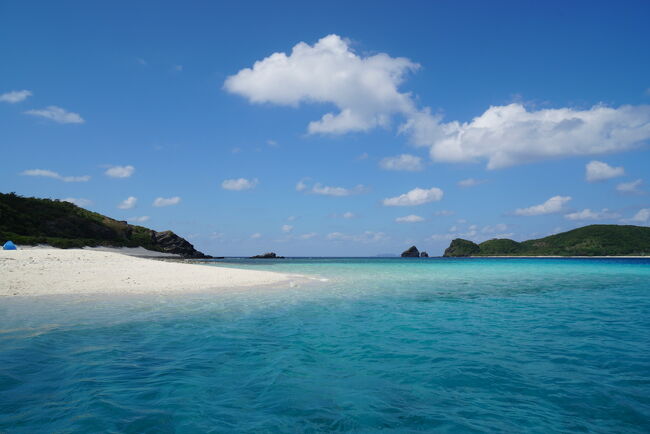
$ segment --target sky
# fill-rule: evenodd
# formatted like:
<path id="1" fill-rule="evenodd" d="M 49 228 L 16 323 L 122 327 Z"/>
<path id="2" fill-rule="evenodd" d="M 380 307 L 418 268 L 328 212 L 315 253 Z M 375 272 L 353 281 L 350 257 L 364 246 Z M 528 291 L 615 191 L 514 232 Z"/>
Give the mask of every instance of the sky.
<path id="1" fill-rule="evenodd" d="M 465 1 L 273 2 L 154 2 L 20 1 L 0 0 L 0 104 L 0 191 L 64 200 L 120 220 L 160 230 L 171 229 L 210 255 L 245 256 L 270 251 L 287 256 L 369 256 L 400 253 L 412 244 L 437 256 L 457 237 L 480 241 L 493 238 L 531 239 L 594 223 L 650 225 L 650 4 L 646 1 L 600 2 Z"/>

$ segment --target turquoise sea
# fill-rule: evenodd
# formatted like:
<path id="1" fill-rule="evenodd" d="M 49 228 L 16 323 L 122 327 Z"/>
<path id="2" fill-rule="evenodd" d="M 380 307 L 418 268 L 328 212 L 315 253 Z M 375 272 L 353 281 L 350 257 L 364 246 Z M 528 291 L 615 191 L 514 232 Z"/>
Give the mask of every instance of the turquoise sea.
<path id="1" fill-rule="evenodd" d="M 349 259 L 290 259 L 273 261 L 233 260 L 205 264 L 305 274 L 318 277 L 311 283 L 215 293 L 111 297 L 71 296 L 0 299 L 0 433 L 128 432 L 132 433 L 273 432 L 539 432 L 650 433 L 650 259 Z"/>

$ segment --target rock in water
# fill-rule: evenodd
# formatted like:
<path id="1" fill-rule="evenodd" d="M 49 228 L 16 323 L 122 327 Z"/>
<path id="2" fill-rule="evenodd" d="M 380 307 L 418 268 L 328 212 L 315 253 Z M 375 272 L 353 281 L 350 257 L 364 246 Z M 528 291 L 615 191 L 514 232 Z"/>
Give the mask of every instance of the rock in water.
<path id="1" fill-rule="evenodd" d="M 282 256 L 277 256 L 276 253 L 272 252 L 268 252 L 260 255 L 256 255 L 249 258 L 253 259 L 284 259 L 284 257 Z"/>
<path id="2" fill-rule="evenodd" d="M 425 257 L 429 257 L 428 253 L 426 251 L 422 251 L 421 253 L 420 251 L 420 257 L 425 258 Z"/>
<path id="3" fill-rule="evenodd" d="M 401 257 L 420 257 L 420 254 L 416 246 L 411 246 L 411 247 L 403 252 L 402 251 Z"/>

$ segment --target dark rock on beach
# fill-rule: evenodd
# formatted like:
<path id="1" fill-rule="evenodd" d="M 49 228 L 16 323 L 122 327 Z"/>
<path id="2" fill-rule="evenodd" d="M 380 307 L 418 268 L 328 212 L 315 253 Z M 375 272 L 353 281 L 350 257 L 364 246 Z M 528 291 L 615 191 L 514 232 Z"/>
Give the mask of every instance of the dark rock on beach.
<path id="1" fill-rule="evenodd" d="M 416 247 L 417 246 L 411 246 L 411 247 L 403 252 L 402 251 L 401 257 L 420 257 L 420 253 Z"/>
<path id="2" fill-rule="evenodd" d="M 253 259 L 284 259 L 284 257 L 282 256 L 277 256 L 276 253 L 272 252 L 268 252 L 260 255 L 256 255 L 249 258 Z"/>
<path id="3" fill-rule="evenodd" d="M 420 251 L 420 257 L 425 258 L 429 257 L 428 253 L 426 251 L 422 251 L 421 253 Z"/>
<path id="4" fill-rule="evenodd" d="M 153 244 L 158 247 L 162 252 L 167 253 L 177 254 L 185 258 L 202 259 L 207 259 L 212 257 L 196 250 L 193 245 L 183 238 L 170 231 L 157 232 L 152 230 L 151 233 Z"/>

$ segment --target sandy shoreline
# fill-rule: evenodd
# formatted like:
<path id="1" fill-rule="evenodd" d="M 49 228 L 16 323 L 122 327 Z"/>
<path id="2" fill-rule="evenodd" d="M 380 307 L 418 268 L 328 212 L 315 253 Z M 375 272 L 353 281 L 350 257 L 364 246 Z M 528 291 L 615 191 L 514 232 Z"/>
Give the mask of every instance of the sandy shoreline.
<path id="1" fill-rule="evenodd" d="M 229 268 L 161 261 L 131 256 L 116 252 L 75 249 L 40 248 L 11 251 L 0 251 L 0 296 L 26 296 L 68 294 L 139 294 L 169 292 L 183 292 L 209 290 L 219 290 L 277 284 L 290 284 L 301 277 L 273 272 Z"/>

